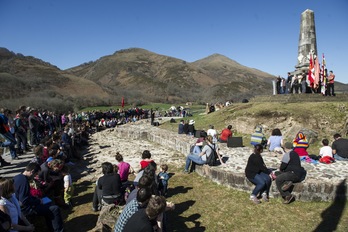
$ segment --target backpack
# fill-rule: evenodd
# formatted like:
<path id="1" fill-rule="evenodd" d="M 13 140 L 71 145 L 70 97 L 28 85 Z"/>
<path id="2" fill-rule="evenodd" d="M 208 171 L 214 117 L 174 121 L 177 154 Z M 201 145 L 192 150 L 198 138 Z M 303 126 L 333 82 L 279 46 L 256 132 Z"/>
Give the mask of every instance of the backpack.
<path id="1" fill-rule="evenodd" d="M 214 148 L 209 145 L 208 145 L 212 150 L 212 154 L 211 152 L 210 156 L 207 156 L 206 164 L 210 165 L 208 166 L 213 166 L 217 165 L 217 157 L 218 159 L 217 153 L 215 148 L 215 144 L 214 147 Z"/>

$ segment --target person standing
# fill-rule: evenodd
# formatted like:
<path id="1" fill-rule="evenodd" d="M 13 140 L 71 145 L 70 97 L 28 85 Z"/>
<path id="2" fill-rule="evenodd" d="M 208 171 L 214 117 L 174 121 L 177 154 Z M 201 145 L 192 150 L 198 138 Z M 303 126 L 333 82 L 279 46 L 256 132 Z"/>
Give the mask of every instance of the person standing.
<path id="1" fill-rule="evenodd" d="M 161 195 L 166 197 L 168 188 L 168 182 L 169 178 L 168 169 L 168 165 L 166 164 L 162 164 L 160 167 L 160 171 L 158 175 L 159 183 L 159 188 Z"/>
<path id="2" fill-rule="evenodd" d="M 30 114 L 28 119 L 29 123 L 30 133 L 30 145 L 35 146 L 39 144 L 39 132 L 40 120 L 38 116 L 37 118 L 37 111 L 33 109 L 29 111 Z"/>
<path id="3" fill-rule="evenodd" d="M 304 94 L 307 92 L 307 75 L 304 73 L 302 73 L 302 78 L 300 84 L 301 82 L 301 93 Z"/>
<path id="4" fill-rule="evenodd" d="M 331 96 L 335 96 L 334 89 L 334 82 L 335 76 L 332 70 L 329 72 L 328 81 L 329 81 L 328 86 L 328 95 Z"/>
<path id="5" fill-rule="evenodd" d="M 64 165 L 61 171 L 62 175 L 63 175 L 64 187 L 64 201 L 66 206 L 71 207 L 72 207 L 71 199 L 73 196 L 74 192 L 74 188 L 72 178 L 70 173 L 69 172 L 69 167 L 66 165 Z"/>
<path id="6" fill-rule="evenodd" d="M 151 124 L 152 125 L 154 125 L 155 113 L 153 109 L 151 108 L 150 112 Z"/>
<path id="7" fill-rule="evenodd" d="M 254 152 L 249 156 L 247 164 L 245 170 L 245 174 L 249 181 L 255 185 L 255 187 L 250 195 L 250 199 L 253 203 L 258 204 L 262 202 L 256 196 L 261 195 L 264 202 L 269 202 L 269 193 L 272 181 L 270 176 L 271 170 L 267 168 L 261 155 L 263 151 L 263 147 L 260 143 L 254 146 Z"/>
<path id="8" fill-rule="evenodd" d="M 284 200 L 283 204 L 288 204 L 292 202 L 295 196 L 291 194 L 293 187 L 293 183 L 301 182 L 306 173 L 305 169 L 301 166 L 301 162 L 298 154 L 293 150 L 289 150 L 293 147 L 291 143 L 285 143 L 285 150 L 286 152 L 283 157 L 280 165 L 279 172 L 276 172 L 276 180 L 275 178 L 277 189 L 279 190 L 280 194 Z"/>
<path id="9" fill-rule="evenodd" d="M 292 76 L 290 72 L 288 72 L 288 74 L 286 82 L 286 89 L 287 89 L 286 93 L 292 93 L 293 90 L 292 85 Z"/>
<path id="10" fill-rule="evenodd" d="M 0 147 L 9 147 L 11 156 L 13 160 L 15 159 L 19 159 L 16 152 L 15 146 L 17 142 L 15 138 L 11 132 L 9 124 L 9 120 L 7 116 L 9 111 L 10 110 L 6 109 L 2 112 L 4 113 L 0 113 L 0 136 L 4 138 L 5 140 L 5 142 L 1 143 L 0 141 Z M 5 162 L 1 162 L 4 163 L 5 165 Z"/>

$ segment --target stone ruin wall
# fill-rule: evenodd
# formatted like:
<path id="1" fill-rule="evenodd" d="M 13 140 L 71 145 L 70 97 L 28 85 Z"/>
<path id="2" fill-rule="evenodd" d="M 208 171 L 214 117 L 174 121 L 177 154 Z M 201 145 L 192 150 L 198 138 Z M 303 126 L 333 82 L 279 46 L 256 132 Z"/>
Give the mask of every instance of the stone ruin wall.
<path id="1" fill-rule="evenodd" d="M 124 126 L 122 127 L 115 128 L 114 132 L 117 136 L 136 140 L 141 139 L 145 139 L 158 144 L 177 151 L 185 155 L 189 154 L 190 146 L 197 138 L 192 139 L 188 136 L 184 136 L 156 127 L 149 127 L 142 129 L 138 127 L 130 127 Z M 317 179 L 308 178 L 308 174 L 306 180 L 301 183 L 296 183 L 293 192 L 297 200 L 304 201 L 329 201 L 333 200 L 337 197 L 342 198 L 342 197 L 347 198 L 346 194 L 347 190 L 346 182 L 345 178 L 341 178 L 341 188 L 338 189 L 339 183 L 331 181 L 324 182 Z M 253 188 L 252 184 L 247 180 L 244 174 L 244 169 L 243 173 L 234 172 L 230 170 L 225 170 L 219 167 L 210 167 L 206 165 L 200 166 L 196 165 L 196 173 L 210 179 L 219 184 L 232 188 L 244 191 L 250 192 Z M 231 151 L 234 149 L 239 149 L 239 152 L 245 152 L 247 158 L 250 154 L 250 148 L 229 148 L 225 147 L 224 155 L 231 155 Z M 279 193 L 274 182 L 273 182 L 270 195 L 274 197 L 280 197 Z"/>

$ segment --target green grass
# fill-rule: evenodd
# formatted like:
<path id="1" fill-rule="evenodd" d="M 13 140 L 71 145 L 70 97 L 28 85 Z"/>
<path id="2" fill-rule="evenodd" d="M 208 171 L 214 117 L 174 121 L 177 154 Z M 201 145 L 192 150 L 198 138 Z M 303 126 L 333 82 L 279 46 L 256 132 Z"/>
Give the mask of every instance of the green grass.
<path id="1" fill-rule="evenodd" d="M 176 203 L 176 209 L 168 214 L 168 231 L 280 231 L 337 231 L 341 232 L 348 231 L 348 211 L 346 207 L 347 201 L 335 202 L 300 202 L 296 201 L 289 205 L 282 204 L 281 199 L 270 199 L 270 203 L 263 203 L 259 205 L 255 205 L 249 201 L 249 193 L 219 185 L 194 173 L 188 175 L 181 172 L 183 167 L 170 166 L 170 171 L 173 175 L 169 182 L 169 192 L 168 200 Z M 304 126 L 318 131 L 320 139 L 324 136 L 332 136 L 326 129 L 338 130 L 343 128 L 347 115 L 348 103 L 307 103 L 303 104 L 285 103 L 261 103 L 235 104 L 222 110 L 206 115 L 198 115 L 206 110 L 204 105 L 195 105 L 190 108 L 195 112 L 193 117 L 187 118 L 196 120 L 196 128 L 206 128 L 211 123 L 219 130 L 225 127 L 227 122 L 233 119 L 258 117 L 263 118 L 271 124 L 273 117 L 291 117 L 300 119 Z M 72 222 L 81 222 L 87 218 L 86 231 L 90 230 L 92 224 L 96 222 L 96 214 L 91 212 L 91 193 L 92 183 L 84 183 L 84 187 L 80 188 L 81 192 L 79 196 L 81 204 L 75 207 L 67 219 L 67 231 L 82 231 L 84 223 L 77 224 Z M 177 132 L 177 123 L 168 123 L 161 124 L 161 128 Z M 153 108 L 168 109 L 171 104 L 148 104 L 142 108 Z M 308 152 L 316 154 L 318 150 L 318 144 L 311 144 Z M 249 138 L 251 134 L 244 134 L 242 130 L 236 133 Z M 326 121 L 328 123 L 320 130 L 319 126 Z M 249 142 L 245 139 L 244 144 L 248 146 Z M 184 164 L 184 155 L 182 161 Z"/>
<path id="2" fill-rule="evenodd" d="M 248 232 L 253 231 L 292 231 L 297 232 L 308 231 L 314 231 L 317 227 L 322 229 L 316 231 L 332 231 L 334 230 L 340 232 L 348 231 L 348 211 L 345 205 L 348 202 L 300 202 L 296 201 L 288 205 L 282 204 L 281 200 L 271 198 L 270 202 L 257 205 L 253 204 L 249 199 L 249 193 L 229 188 L 216 183 L 195 173 L 189 174 L 182 173 L 183 167 L 176 167 L 170 164 L 169 171 L 172 175 L 169 181 L 168 197 L 167 200 L 175 203 L 176 209 L 168 212 L 168 231 L 224 231 L 228 232 L 233 231 L 244 231 Z M 91 231 L 97 220 L 97 213 L 91 212 L 91 205 L 94 183 L 90 182 L 77 183 L 77 196 L 72 201 L 76 203 L 73 211 L 68 214 L 65 223 L 67 231 Z"/>
<path id="3" fill-rule="evenodd" d="M 177 210 L 168 213 L 169 231 L 313 231 L 318 225 L 326 220 L 330 220 L 333 224 L 335 222 L 330 217 L 342 216 L 336 231 L 348 231 L 348 211 L 345 207 L 342 214 L 322 216 L 323 212 L 331 207 L 333 211 L 339 208 L 331 202 L 294 202 L 288 205 L 283 205 L 280 199 L 270 199 L 270 203 L 262 203 L 259 205 L 255 205 L 249 201 L 249 193 L 225 187 L 212 182 L 212 181 L 196 174 L 185 174 L 181 173 L 182 168 L 171 167 L 171 171 L 176 173 L 169 181 L 169 196 L 168 200 L 174 202 L 177 206 Z M 330 226 L 336 225 L 328 225 L 323 231 L 329 231 Z M 337 204 L 344 204 L 343 201 Z"/>

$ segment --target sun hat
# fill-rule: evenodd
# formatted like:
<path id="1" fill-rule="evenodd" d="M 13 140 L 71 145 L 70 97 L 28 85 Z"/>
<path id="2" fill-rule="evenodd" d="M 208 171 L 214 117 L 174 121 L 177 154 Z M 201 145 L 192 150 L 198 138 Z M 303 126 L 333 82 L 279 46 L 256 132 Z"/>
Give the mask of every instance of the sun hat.
<path id="1" fill-rule="evenodd" d="M 189 122 L 189 125 L 193 125 L 195 122 L 195 121 L 191 119 Z"/>

